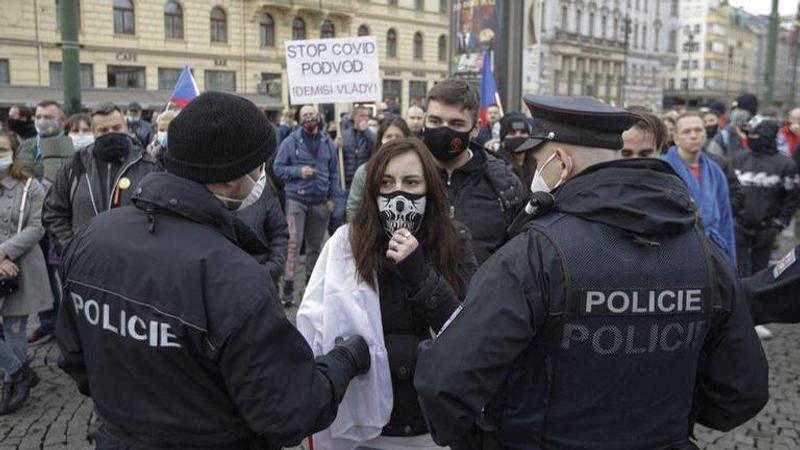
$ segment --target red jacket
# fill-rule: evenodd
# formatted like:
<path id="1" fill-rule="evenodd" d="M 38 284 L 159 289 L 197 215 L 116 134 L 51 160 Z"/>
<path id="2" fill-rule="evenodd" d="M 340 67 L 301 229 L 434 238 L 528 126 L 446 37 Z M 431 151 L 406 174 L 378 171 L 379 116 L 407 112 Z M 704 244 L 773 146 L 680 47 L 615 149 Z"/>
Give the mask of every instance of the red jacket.
<path id="1" fill-rule="evenodd" d="M 788 124 L 786 124 L 778 131 L 783 137 L 786 141 L 788 145 L 789 156 L 792 156 L 795 150 L 800 142 L 800 135 L 795 134 L 790 128 Z"/>

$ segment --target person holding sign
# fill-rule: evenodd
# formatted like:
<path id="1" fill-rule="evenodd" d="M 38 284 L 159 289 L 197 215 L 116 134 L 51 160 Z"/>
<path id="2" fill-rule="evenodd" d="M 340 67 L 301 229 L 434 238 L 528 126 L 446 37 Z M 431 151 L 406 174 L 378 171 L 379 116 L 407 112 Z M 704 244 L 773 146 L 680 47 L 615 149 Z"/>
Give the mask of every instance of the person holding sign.
<path id="1" fill-rule="evenodd" d="M 285 184 L 286 212 L 289 234 L 288 252 L 284 279 L 283 302 L 286 307 L 293 306 L 294 277 L 299 251 L 305 239 L 306 251 L 306 273 L 310 274 L 320 253 L 331 212 L 335 206 L 334 201 L 340 193 L 337 155 L 332 141 L 324 136 L 320 127 L 319 114 L 313 105 L 304 105 L 300 111 L 300 127 L 289 135 L 281 144 L 273 165 L 274 172 Z"/>

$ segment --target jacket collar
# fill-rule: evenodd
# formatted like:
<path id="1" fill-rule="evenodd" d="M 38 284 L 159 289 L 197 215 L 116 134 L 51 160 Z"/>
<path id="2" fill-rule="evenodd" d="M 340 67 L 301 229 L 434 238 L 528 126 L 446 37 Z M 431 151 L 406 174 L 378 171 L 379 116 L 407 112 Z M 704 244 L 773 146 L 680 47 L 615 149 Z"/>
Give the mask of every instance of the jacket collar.
<path id="1" fill-rule="evenodd" d="M 4 189 L 11 190 L 18 184 L 19 184 L 19 180 L 16 179 L 11 176 L 6 176 L 1 179 L 0 180 L 0 184 Z"/>
<path id="2" fill-rule="evenodd" d="M 233 217 L 220 201 L 203 185 L 165 172 L 150 173 L 142 180 L 133 197 L 132 201 L 137 208 L 144 210 L 156 209 L 168 212 L 192 221 L 212 227 L 233 242 L 237 242 L 233 221 Z"/>

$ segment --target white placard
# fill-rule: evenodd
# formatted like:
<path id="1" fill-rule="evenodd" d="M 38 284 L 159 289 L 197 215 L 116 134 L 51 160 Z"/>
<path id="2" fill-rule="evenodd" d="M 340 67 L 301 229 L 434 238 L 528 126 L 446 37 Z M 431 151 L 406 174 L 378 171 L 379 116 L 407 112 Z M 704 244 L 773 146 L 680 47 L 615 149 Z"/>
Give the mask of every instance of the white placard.
<path id="1" fill-rule="evenodd" d="M 285 49 L 287 72 L 291 105 L 298 105 L 312 103 L 358 102 L 380 101 L 382 89 L 379 70 L 377 38 L 373 36 L 356 37 L 308 40 L 285 41 Z"/>

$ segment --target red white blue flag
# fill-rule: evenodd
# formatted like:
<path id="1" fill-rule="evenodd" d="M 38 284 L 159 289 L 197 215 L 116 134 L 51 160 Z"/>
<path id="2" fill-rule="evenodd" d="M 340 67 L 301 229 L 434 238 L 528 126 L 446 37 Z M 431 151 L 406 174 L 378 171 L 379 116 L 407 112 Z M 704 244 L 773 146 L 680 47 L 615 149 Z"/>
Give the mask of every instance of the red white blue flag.
<path id="1" fill-rule="evenodd" d="M 185 66 L 182 71 L 177 81 L 174 89 L 170 97 L 169 102 L 180 108 L 184 108 L 189 102 L 200 94 L 192 74 L 188 66 Z"/>
<path id="2" fill-rule="evenodd" d="M 483 60 L 481 72 L 480 97 L 480 124 L 485 126 L 488 122 L 486 115 L 488 107 L 494 104 L 500 105 L 496 82 L 493 71 L 491 53 L 488 46 L 484 46 L 483 51 Z"/>

